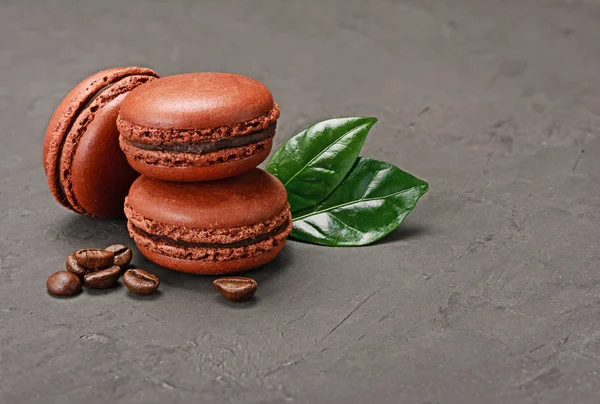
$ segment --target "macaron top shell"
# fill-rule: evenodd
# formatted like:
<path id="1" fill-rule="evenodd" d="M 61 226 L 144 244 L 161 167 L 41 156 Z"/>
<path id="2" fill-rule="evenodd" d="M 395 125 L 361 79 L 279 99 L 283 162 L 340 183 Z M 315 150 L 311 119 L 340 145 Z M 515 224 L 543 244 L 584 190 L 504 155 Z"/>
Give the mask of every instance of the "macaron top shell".
<path id="1" fill-rule="evenodd" d="M 139 126 L 166 129 L 206 129 L 232 125 L 251 120 L 269 113 L 274 107 L 272 94 L 265 85 L 251 78 L 237 74 L 213 72 L 183 74 L 162 78 L 132 91 L 122 105 L 120 115 L 121 119 Z"/>
<path id="2" fill-rule="evenodd" d="M 272 175 L 262 170 L 256 168 L 241 175 L 217 181 L 194 183 L 163 182 L 143 176 L 139 177 L 131 186 L 126 204 L 138 214 L 155 221 L 189 228 L 210 229 L 248 226 L 268 220 L 282 213 L 287 207 L 287 194 L 283 184 Z"/>

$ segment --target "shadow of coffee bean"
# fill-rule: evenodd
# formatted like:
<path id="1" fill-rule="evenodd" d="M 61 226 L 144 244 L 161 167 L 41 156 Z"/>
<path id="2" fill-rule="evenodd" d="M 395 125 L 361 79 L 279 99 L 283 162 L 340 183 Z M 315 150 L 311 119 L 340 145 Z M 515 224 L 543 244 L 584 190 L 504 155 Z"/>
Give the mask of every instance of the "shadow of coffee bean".
<path id="1" fill-rule="evenodd" d="M 151 294 L 147 295 L 142 295 L 131 292 L 128 288 L 127 290 L 127 297 L 138 301 L 153 301 L 158 300 L 162 298 L 162 292 L 159 290 L 157 290 Z"/>
<path id="2" fill-rule="evenodd" d="M 122 289 L 125 286 L 120 282 L 116 282 L 116 283 L 108 288 L 100 289 L 95 289 L 85 286 L 84 287 L 84 293 L 94 296 L 101 295 L 105 295 Z"/>
<path id="3" fill-rule="evenodd" d="M 241 302 L 234 302 L 227 299 L 219 293 L 215 291 L 216 294 L 214 300 L 220 304 L 228 307 L 234 309 L 249 309 L 257 305 L 260 301 L 260 297 L 254 296 L 248 300 Z"/>

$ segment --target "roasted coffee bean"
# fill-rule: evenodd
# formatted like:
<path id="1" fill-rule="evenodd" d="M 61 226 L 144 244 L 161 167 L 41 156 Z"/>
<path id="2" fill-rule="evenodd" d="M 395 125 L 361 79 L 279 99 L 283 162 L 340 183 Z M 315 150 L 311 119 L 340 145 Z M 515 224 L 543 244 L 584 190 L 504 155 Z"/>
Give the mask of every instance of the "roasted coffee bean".
<path id="1" fill-rule="evenodd" d="M 47 288 L 49 292 L 54 295 L 67 296 L 72 296 L 77 294 L 81 291 L 82 287 L 82 283 L 78 276 L 72 273 L 65 271 L 61 271 L 55 273 L 51 275 L 47 281 Z"/>
<path id="2" fill-rule="evenodd" d="M 232 301 L 239 302 L 247 300 L 253 296 L 257 290 L 258 283 L 254 279 L 246 277 L 225 277 L 216 279 L 213 283 L 214 286 L 223 296 Z"/>
<path id="3" fill-rule="evenodd" d="M 128 266 L 132 258 L 132 250 L 128 247 L 124 245 L 120 244 L 115 244 L 106 248 L 105 250 L 114 253 L 113 265 L 117 265 L 123 269 Z"/>
<path id="4" fill-rule="evenodd" d="M 159 286 L 160 282 L 159 278 L 152 274 L 140 269 L 128 269 L 123 276 L 123 281 L 127 288 L 133 292 L 137 294 L 143 295 L 147 295 L 152 293 L 156 291 Z"/>
<path id="5" fill-rule="evenodd" d="M 86 274 L 84 277 L 84 281 L 85 285 L 91 288 L 96 289 L 103 289 L 108 288 L 114 285 L 117 281 L 121 274 L 121 269 L 117 266 L 111 266 L 111 267 Z"/>
<path id="6" fill-rule="evenodd" d="M 75 253 L 71 253 L 67 258 L 66 263 L 66 267 L 67 271 L 74 274 L 80 278 L 82 278 L 88 273 L 93 271 L 79 264 L 75 257 Z"/>
<path id="7" fill-rule="evenodd" d="M 92 269 L 99 269 L 107 267 L 113 265 L 114 256 L 113 252 L 100 249 L 82 249 L 75 252 L 75 257 L 78 263 L 87 268 Z"/>

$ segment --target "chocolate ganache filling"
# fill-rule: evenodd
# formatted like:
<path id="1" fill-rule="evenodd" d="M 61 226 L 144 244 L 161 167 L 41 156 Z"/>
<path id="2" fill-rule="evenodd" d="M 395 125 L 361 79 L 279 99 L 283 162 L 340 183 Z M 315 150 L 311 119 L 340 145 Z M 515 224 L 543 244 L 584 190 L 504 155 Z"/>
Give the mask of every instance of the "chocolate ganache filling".
<path id="1" fill-rule="evenodd" d="M 157 241 L 167 242 L 179 246 L 199 248 L 236 248 L 248 246 L 266 240 L 283 231 L 286 229 L 289 223 L 289 219 L 283 223 L 270 231 L 252 238 L 247 239 L 232 243 L 199 243 L 177 240 L 167 236 L 151 234 L 132 224 L 131 225 L 134 231 L 143 236 L 151 239 Z"/>
<path id="2" fill-rule="evenodd" d="M 128 141 L 128 143 L 137 148 L 152 151 L 161 151 L 179 153 L 204 154 L 219 151 L 225 149 L 240 147 L 257 143 L 261 141 L 275 136 L 276 123 L 274 123 L 266 129 L 241 136 L 223 138 L 211 141 L 202 142 L 180 143 L 145 143 Z"/>

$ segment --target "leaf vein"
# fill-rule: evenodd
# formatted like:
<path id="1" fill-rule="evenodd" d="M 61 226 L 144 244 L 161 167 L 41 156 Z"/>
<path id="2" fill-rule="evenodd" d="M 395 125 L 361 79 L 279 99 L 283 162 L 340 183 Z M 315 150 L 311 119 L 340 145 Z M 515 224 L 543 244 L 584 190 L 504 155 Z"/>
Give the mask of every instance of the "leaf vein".
<path id="1" fill-rule="evenodd" d="M 345 226 L 355 231 L 360 235 L 360 234 L 364 233 L 364 232 L 348 224 L 341 219 L 335 215 L 331 215 L 332 217 L 341 223 Z"/>
<path id="2" fill-rule="evenodd" d="M 350 201 L 343 204 L 337 205 L 317 211 L 311 212 L 299 217 L 293 219 L 293 221 L 298 221 L 311 216 L 320 214 L 328 212 L 332 210 L 342 208 L 349 205 L 355 204 L 361 202 L 365 202 L 381 200 L 386 200 L 392 197 L 398 196 L 404 193 L 409 193 L 407 192 L 414 190 L 412 189 L 416 187 L 412 187 L 407 189 L 381 197 L 367 198 Z"/>
<path id="3" fill-rule="evenodd" d="M 379 171 L 374 171 L 373 175 L 368 184 L 361 198 L 361 200 L 367 195 L 371 189 L 371 186 L 373 182 L 379 173 Z"/>
<path id="4" fill-rule="evenodd" d="M 363 127 L 367 126 L 369 122 L 362 124 L 347 132 L 341 136 L 329 145 L 318 154 L 314 157 L 288 180 L 284 185 L 285 187 L 299 175 L 316 160 L 322 155 L 327 152 L 332 147 L 343 139 L 351 134 L 353 134 Z"/>

